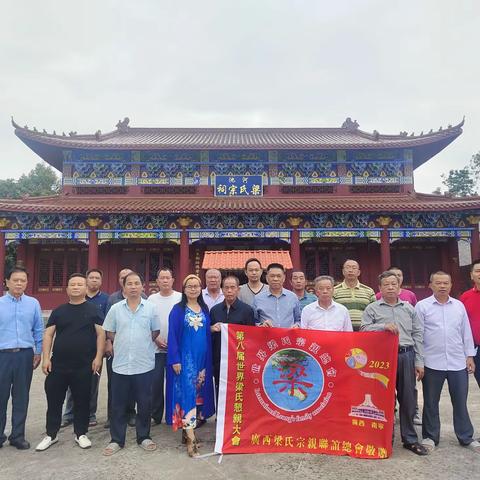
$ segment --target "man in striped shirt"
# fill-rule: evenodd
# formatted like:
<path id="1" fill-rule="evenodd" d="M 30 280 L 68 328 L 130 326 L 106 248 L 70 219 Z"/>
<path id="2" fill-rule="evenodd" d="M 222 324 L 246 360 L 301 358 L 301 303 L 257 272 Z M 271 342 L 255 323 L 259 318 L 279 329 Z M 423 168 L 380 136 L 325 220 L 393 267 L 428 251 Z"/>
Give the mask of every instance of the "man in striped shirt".
<path id="1" fill-rule="evenodd" d="M 342 271 L 344 278 L 343 282 L 335 286 L 333 300 L 343 305 L 348 309 L 354 331 L 358 331 L 360 327 L 363 312 L 368 305 L 376 300 L 374 290 L 358 281 L 361 272 L 358 262 L 349 258 L 343 265 Z"/>

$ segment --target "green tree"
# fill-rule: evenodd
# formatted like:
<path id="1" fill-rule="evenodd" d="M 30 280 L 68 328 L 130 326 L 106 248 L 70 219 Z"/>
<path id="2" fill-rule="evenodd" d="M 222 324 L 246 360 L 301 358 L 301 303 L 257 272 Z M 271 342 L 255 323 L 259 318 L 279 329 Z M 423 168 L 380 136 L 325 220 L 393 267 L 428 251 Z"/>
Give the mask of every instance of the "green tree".
<path id="1" fill-rule="evenodd" d="M 10 179 L 0 179 L 0 198 L 12 198 L 17 199 L 27 195 L 32 196 L 41 196 L 59 193 L 60 189 L 60 179 L 53 169 L 49 166 L 38 163 L 33 170 L 26 174 L 21 175 L 18 180 Z M 13 267 L 16 262 L 16 249 L 13 243 L 7 246 L 5 265 L 7 271 Z"/>
<path id="2" fill-rule="evenodd" d="M 477 195 L 480 184 L 480 151 L 472 156 L 468 165 L 461 169 L 453 169 L 449 171 L 448 175 L 442 175 L 443 185 L 447 187 L 447 193 L 454 196 L 460 196 Z"/>
<path id="3" fill-rule="evenodd" d="M 468 166 L 461 169 L 450 170 L 448 175 L 442 175 L 443 183 L 447 188 L 448 194 L 455 196 L 467 196 L 476 194 L 476 181 L 470 168 Z"/>
<path id="4" fill-rule="evenodd" d="M 33 170 L 26 174 L 21 175 L 18 180 L 12 178 L 0 180 L 0 198 L 20 198 L 23 196 L 41 196 L 59 193 L 60 189 L 60 179 L 51 167 L 38 163 Z"/>

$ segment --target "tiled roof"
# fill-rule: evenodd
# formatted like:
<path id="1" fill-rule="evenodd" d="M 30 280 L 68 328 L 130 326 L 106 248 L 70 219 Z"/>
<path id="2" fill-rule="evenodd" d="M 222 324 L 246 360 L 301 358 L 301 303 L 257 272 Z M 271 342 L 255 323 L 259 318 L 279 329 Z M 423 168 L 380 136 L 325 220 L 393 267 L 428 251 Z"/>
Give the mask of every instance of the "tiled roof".
<path id="1" fill-rule="evenodd" d="M 256 258 L 260 261 L 262 265 L 266 266 L 272 263 L 280 263 L 287 269 L 293 268 L 292 262 L 289 252 L 280 250 L 276 251 L 270 250 L 233 250 L 229 251 L 206 251 L 204 257 L 202 267 L 202 269 L 216 268 L 218 269 L 231 270 L 244 269 L 245 262 L 250 258 Z"/>
<path id="2" fill-rule="evenodd" d="M 425 134 L 407 136 L 406 131 L 399 135 L 387 135 L 376 132 L 370 133 L 360 130 L 357 124 L 350 123 L 339 128 L 132 128 L 127 125 L 105 134 L 64 136 L 31 130 L 26 127 L 21 127 L 12 120 L 16 135 L 28 144 L 31 142 L 65 148 L 108 149 L 266 149 L 332 149 L 355 148 L 359 149 L 406 148 L 430 144 L 447 140 L 453 141 L 462 131 L 463 122 L 445 129 Z"/>
<path id="3" fill-rule="evenodd" d="M 62 195 L 37 198 L 33 197 L 20 200 L 0 199 L 0 212 L 65 213 L 87 214 L 91 215 L 115 213 L 164 214 L 234 213 L 263 212 L 267 213 L 282 212 L 288 213 L 341 212 L 361 211 L 390 213 L 408 211 L 480 211 L 480 197 L 472 197 L 452 198 L 439 195 L 432 195 L 417 193 L 405 194 L 357 194 L 349 196 L 323 195 L 289 195 L 274 197 L 254 197 L 230 198 L 200 197 L 195 195 L 170 197 L 158 196 L 98 196 Z"/>

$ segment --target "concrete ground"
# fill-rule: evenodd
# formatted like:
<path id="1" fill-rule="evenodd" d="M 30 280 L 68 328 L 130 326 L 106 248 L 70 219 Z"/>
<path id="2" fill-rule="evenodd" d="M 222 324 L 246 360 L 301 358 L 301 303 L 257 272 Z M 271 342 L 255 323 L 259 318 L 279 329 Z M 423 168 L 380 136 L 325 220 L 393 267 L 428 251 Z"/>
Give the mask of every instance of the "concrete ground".
<path id="1" fill-rule="evenodd" d="M 140 449 L 135 442 L 134 429 L 129 428 L 126 449 L 109 458 L 102 456 L 102 450 L 109 440 L 109 432 L 102 427 L 106 414 L 106 393 L 105 376 L 102 375 L 98 414 L 99 426 L 92 428 L 88 434 L 94 446 L 88 450 L 82 450 L 74 444 L 72 426 L 61 430 L 58 443 L 45 452 L 35 452 L 34 447 L 43 438 L 46 406 L 46 401 L 43 389 L 44 376 L 39 368 L 34 375 L 27 428 L 27 439 L 33 444 L 30 451 L 18 451 L 6 443 L 0 451 L 0 480 L 20 479 L 50 480 L 137 479 L 247 479 L 266 478 L 278 480 L 333 478 L 337 480 L 355 479 L 408 480 L 438 479 L 461 480 L 480 478 L 480 455 L 460 446 L 454 436 L 451 415 L 451 408 L 446 387 L 443 392 L 441 405 L 442 425 L 442 434 L 440 446 L 428 457 L 419 457 L 402 448 L 397 432 L 393 457 L 385 460 L 363 460 L 346 457 L 307 454 L 237 455 L 224 456 L 219 464 L 219 456 L 196 459 L 187 458 L 185 447 L 180 444 L 180 435 L 164 425 L 152 426 L 152 437 L 159 444 L 156 452 L 148 453 Z M 480 437 L 480 390 L 472 378 L 470 388 L 469 405 L 470 415 Z M 211 420 L 197 432 L 203 441 L 202 453 L 213 452 L 215 423 Z"/>

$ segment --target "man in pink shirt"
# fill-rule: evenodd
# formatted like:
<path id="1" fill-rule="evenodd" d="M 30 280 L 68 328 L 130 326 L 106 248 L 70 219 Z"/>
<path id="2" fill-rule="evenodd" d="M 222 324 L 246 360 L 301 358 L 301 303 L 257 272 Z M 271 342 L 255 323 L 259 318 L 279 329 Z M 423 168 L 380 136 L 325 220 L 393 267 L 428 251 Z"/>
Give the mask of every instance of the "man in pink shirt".
<path id="1" fill-rule="evenodd" d="M 415 293 L 408 289 L 400 288 L 399 299 L 405 301 L 409 303 L 414 307 L 417 303 L 417 299 Z M 391 266 L 388 270 L 394 272 L 397 277 L 401 288 L 403 281 L 403 273 L 401 269 L 395 266 Z M 376 295 L 376 299 L 378 300 L 381 298 L 381 294 L 379 291 Z"/>
<path id="2" fill-rule="evenodd" d="M 475 373 L 474 371 L 475 379 L 480 387 L 480 307 L 480 258 L 472 262 L 470 275 L 474 285 L 473 287 L 465 292 L 460 296 L 460 300 L 464 305 L 467 312 L 475 346 L 477 348 L 475 358 L 474 356 L 475 368 Z"/>

